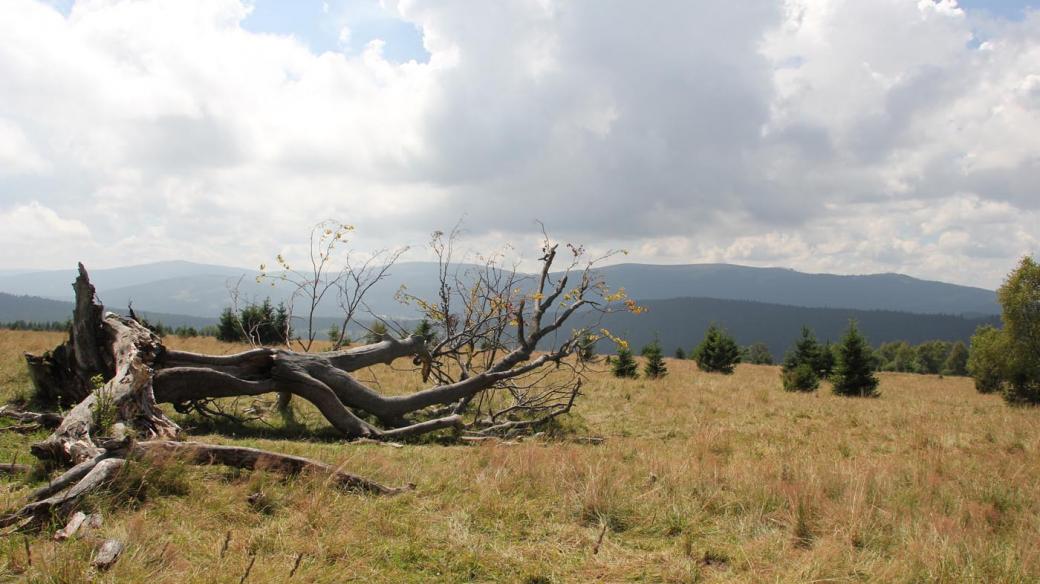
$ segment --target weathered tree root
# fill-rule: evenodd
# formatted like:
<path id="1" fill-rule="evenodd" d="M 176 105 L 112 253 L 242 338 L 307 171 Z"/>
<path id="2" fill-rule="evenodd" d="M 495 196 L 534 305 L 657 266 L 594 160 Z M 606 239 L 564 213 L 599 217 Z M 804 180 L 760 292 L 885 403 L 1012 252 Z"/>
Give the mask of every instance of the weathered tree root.
<path id="1" fill-rule="evenodd" d="M 160 440 L 137 442 L 123 441 L 105 445 L 111 448 L 73 467 L 34 493 L 31 502 L 14 512 L 0 518 L 0 528 L 13 527 L 18 530 L 37 528 L 53 519 L 62 520 L 76 509 L 83 497 L 98 490 L 116 477 L 128 459 L 168 458 L 203 465 L 221 465 L 236 468 L 273 472 L 286 476 L 309 475 L 327 478 L 329 484 L 347 490 L 379 495 L 394 495 L 413 490 L 415 486 L 391 487 L 343 471 L 325 463 L 302 457 L 272 452 L 253 448 Z"/>
<path id="2" fill-rule="evenodd" d="M 52 517 L 63 518 L 70 513 L 84 496 L 96 490 L 112 479 L 125 463 L 123 458 L 107 458 L 94 463 L 89 470 L 72 487 L 57 494 L 31 502 L 12 514 L 0 518 L 0 528 L 31 529 L 49 522 Z"/>

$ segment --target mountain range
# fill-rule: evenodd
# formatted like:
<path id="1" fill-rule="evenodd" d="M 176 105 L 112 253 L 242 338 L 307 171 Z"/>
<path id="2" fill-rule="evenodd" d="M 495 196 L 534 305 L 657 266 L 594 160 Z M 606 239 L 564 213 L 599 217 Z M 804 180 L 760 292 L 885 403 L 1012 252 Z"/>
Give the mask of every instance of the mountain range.
<path id="1" fill-rule="evenodd" d="M 836 339 L 850 317 L 858 320 L 873 343 L 890 340 L 967 339 L 979 322 L 993 322 L 1000 309 L 992 290 L 918 279 L 898 274 L 853 275 L 811 274 L 780 268 L 761 268 L 722 264 L 665 265 L 617 264 L 597 269 L 613 290 L 622 287 L 649 310 L 644 315 L 612 315 L 610 326 L 640 345 L 657 335 L 666 347 L 687 346 L 696 340 L 710 321 L 728 327 L 741 342 L 765 341 L 778 354 L 804 323 L 815 327 L 821 339 Z M 100 298 L 108 308 L 122 310 L 132 302 L 135 310 L 171 326 L 211 324 L 230 301 L 229 289 L 237 286 L 242 299 L 259 301 L 269 296 L 276 303 L 288 298 L 292 287 L 271 277 L 258 283 L 253 269 L 175 261 L 89 271 Z M 0 275 L 0 315 L 0 323 L 16 320 L 64 320 L 70 313 L 75 269 Z M 391 318 L 414 319 L 418 313 L 394 299 L 396 292 L 404 286 L 410 294 L 423 298 L 435 297 L 438 265 L 428 262 L 402 262 L 392 267 L 387 278 L 375 286 L 365 298 L 371 312 Z M 336 298 L 332 295 L 318 306 L 317 314 L 330 324 L 340 312 Z"/>

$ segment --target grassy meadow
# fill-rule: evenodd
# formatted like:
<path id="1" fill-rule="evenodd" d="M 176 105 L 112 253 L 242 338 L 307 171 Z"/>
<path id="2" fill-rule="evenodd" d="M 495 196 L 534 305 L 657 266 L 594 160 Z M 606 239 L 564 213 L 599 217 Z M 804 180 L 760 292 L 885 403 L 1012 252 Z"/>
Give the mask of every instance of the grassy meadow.
<path id="1" fill-rule="evenodd" d="M 617 380 L 604 373 L 593 376 L 571 424 L 576 434 L 606 437 L 602 444 L 534 439 L 508 443 L 456 444 L 430 442 L 397 447 L 339 442 L 316 412 L 297 400 L 297 426 L 287 428 L 274 413 L 263 423 L 216 428 L 177 416 L 193 440 L 254 446 L 317 458 L 390 485 L 416 483 L 416 491 L 393 497 L 363 496 L 327 488 L 317 476 L 283 480 L 272 474 L 184 466 L 174 461 L 132 465 L 114 488 L 120 495 L 96 498 L 105 520 L 99 535 L 128 541 L 128 549 L 111 571 L 97 575 L 88 567 L 94 543 L 89 538 L 60 543 L 50 541 L 53 531 L 0 538 L 0 579 L 34 582 L 239 582 L 252 562 L 247 582 L 285 582 L 299 558 L 293 582 L 1038 582 L 1040 576 L 1040 410 L 1006 407 L 999 396 L 976 394 L 970 379 L 881 373 L 880 399 L 835 398 L 826 386 L 813 395 L 784 393 L 777 367 L 742 365 L 730 376 L 700 373 L 692 361 L 669 360 L 669 374 L 664 380 Z M 0 331 L 0 402 L 27 396 L 29 385 L 20 354 L 56 346 L 62 334 Z M 415 372 L 379 367 L 361 376 L 386 391 L 411 391 L 421 384 Z M 0 506 L 13 509 L 44 476 L 0 478 Z M 29 462 L 28 444 L 45 436 L 0 432 L 0 460 Z M 168 338 L 170 346 L 216 353 L 240 349 L 211 340 Z"/>

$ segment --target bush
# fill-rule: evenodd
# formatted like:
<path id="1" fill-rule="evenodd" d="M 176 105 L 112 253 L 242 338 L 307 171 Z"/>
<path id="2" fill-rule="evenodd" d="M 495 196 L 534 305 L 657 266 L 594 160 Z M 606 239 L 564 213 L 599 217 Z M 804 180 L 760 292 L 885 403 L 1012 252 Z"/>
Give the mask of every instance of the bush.
<path id="1" fill-rule="evenodd" d="M 590 334 L 586 334 L 578 341 L 576 355 L 579 362 L 586 363 L 591 363 L 596 361 L 596 354 L 595 352 L 598 339 L 595 335 Z"/>
<path id="2" fill-rule="evenodd" d="M 759 365 L 773 365 L 774 363 L 772 355 L 767 345 L 761 342 L 757 342 L 747 347 L 746 352 L 746 358 L 742 361 L 749 363 Z"/>
<path id="3" fill-rule="evenodd" d="M 1003 332 L 1006 354 L 1003 369 L 1003 377 L 1005 382 L 1003 395 L 1008 402 L 1014 404 L 1040 404 L 1040 266 L 1030 257 L 1024 257 L 1017 269 L 1010 274 L 998 291 L 998 299 L 1002 307 Z"/>
<path id="4" fill-rule="evenodd" d="M 276 309 L 268 298 L 260 304 L 251 303 L 246 306 L 237 314 L 229 307 L 222 311 L 217 327 L 216 339 L 226 342 L 249 342 L 253 344 L 269 345 L 274 344 L 287 344 L 291 335 L 288 311 L 281 302 Z"/>
<path id="5" fill-rule="evenodd" d="M 981 325 L 971 339 L 971 346 L 967 366 L 969 373 L 974 379 L 976 389 L 981 393 L 994 393 L 1003 390 L 1006 349 L 1003 332 L 990 325 Z"/>
<path id="6" fill-rule="evenodd" d="M 820 347 L 819 357 L 814 365 L 814 369 L 821 378 L 829 378 L 832 374 L 837 361 L 836 354 L 837 346 L 832 344 L 829 341 Z"/>
<path id="7" fill-rule="evenodd" d="M 638 378 L 637 364 L 632 354 L 628 348 L 624 347 L 620 347 L 615 358 L 610 360 L 613 376 L 621 378 Z"/>
<path id="8" fill-rule="evenodd" d="M 788 391 L 815 391 L 819 385 L 821 376 L 828 375 L 833 367 L 833 357 L 829 345 L 826 347 L 820 346 L 810 328 L 803 326 L 801 330 L 801 336 L 787 353 L 782 366 L 781 375 L 784 389 Z"/>
<path id="9" fill-rule="evenodd" d="M 918 345 L 915 349 L 915 368 L 919 373 L 928 374 L 937 374 L 941 373 L 945 362 L 953 346 L 947 341 L 932 340 Z"/>
<path id="10" fill-rule="evenodd" d="M 832 380 L 835 394 L 846 396 L 875 397 L 879 395 L 877 388 L 879 382 L 874 372 L 872 352 L 866 340 L 859 332 L 855 321 L 850 321 L 849 326 L 838 348 L 837 362 Z"/>
<path id="11" fill-rule="evenodd" d="M 962 376 L 967 376 L 967 366 L 969 355 L 968 349 L 963 342 L 959 341 L 952 346 L 943 366 L 942 371 L 943 375 Z"/>
<path id="12" fill-rule="evenodd" d="M 384 322 L 376 321 L 370 327 L 364 338 L 366 344 L 373 344 L 381 342 L 388 333 L 388 330 Z"/>
<path id="13" fill-rule="evenodd" d="M 782 376 L 783 388 L 787 391 L 793 391 L 810 392 L 814 391 L 819 387 L 820 379 L 809 363 L 801 363 L 791 369 L 783 369 Z"/>
<path id="14" fill-rule="evenodd" d="M 667 369 L 663 357 L 663 353 L 659 343 L 655 341 L 644 347 L 643 354 L 647 360 L 644 369 L 645 376 L 650 379 L 656 379 L 661 378 L 667 375 Z"/>
<path id="15" fill-rule="evenodd" d="M 707 372 L 717 372 L 725 374 L 732 374 L 735 366 L 741 361 L 740 349 L 734 339 L 719 327 L 713 324 L 708 329 L 703 340 L 694 351 L 693 356 L 701 370 Z"/>
<path id="16" fill-rule="evenodd" d="M 674 357 L 679 360 L 684 360 L 688 357 L 685 351 L 682 347 L 677 347 L 674 354 Z"/>
<path id="17" fill-rule="evenodd" d="M 793 370 L 801 364 L 806 364 L 810 365 L 815 373 L 819 375 L 818 367 L 822 364 L 821 359 L 822 348 L 818 343 L 812 330 L 804 325 L 801 330 L 801 336 L 785 356 L 783 366 L 785 370 Z"/>
<path id="18" fill-rule="evenodd" d="M 439 340 L 438 335 L 429 319 L 423 318 L 415 328 L 412 334 L 422 337 L 425 343 L 429 346 L 435 345 Z"/>

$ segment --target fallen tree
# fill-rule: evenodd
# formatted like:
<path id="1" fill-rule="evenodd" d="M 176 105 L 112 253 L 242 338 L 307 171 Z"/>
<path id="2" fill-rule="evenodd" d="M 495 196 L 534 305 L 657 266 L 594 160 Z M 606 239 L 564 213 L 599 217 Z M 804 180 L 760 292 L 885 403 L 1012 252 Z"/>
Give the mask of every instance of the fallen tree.
<path id="1" fill-rule="evenodd" d="M 297 352 L 284 348 L 258 347 L 234 355 L 209 355 L 174 350 L 134 318 L 104 312 L 82 263 L 75 283 L 76 307 L 68 341 L 43 356 L 26 355 L 32 381 L 42 396 L 73 405 L 48 438 L 30 447 L 36 458 L 72 467 L 34 495 L 28 505 L 0 519 L 0 527 L 38 524 L 53 513 L 68 514 L 82 496 L 96 489 L 116 475 L 126 459 L 154 453 L 176 454 L 189 462 L 271 470 L 287 474 L 314 472 L 329 474 L 338 486 L 381 494 L 394 494 L 409 487 L 390 487 L 338 471 L 321 462 L 252 449 L 179 442 L 184 432 L 158 405 L 166 403 L 183 412 L 225 397 L 293 394 L 312 404 L 345 439 L 385 440 L 413 436 L 447 428 L 473 436 L 507 435 L 533 430 L 570 411 L 583 386 L 585 361 L 567 358 L 593 333 L 588 326 L 566 332 L 563 327 L 579 311 L 602 314 L 611 311 L 611 303 L 623 299 L 623 293 L 610 293 L 594 275 L 591 260 L 577 270 L 585 251 L 569 246 L 572 261 L 564 271 L 553 274 L 558 247 L 546 241 L 539 271 L 532 279 L 491 259 L 463 274 L 450 268 L 452 238 L 436 234 L 432 245 L 441 265 L 438 299 L 431 302 L 404 295 L 403 300 L 415 304 L 436 326 L 436 334 L 403 336 L 349 349 L 315 353 Z M 433 386 L 410 393 L 385 394 L 360 382 L 352 373 L 379 364 L 388 364 L 407 359 Z M 55 417 L 9 412 L 12 416 L 55 423 Z"/>

